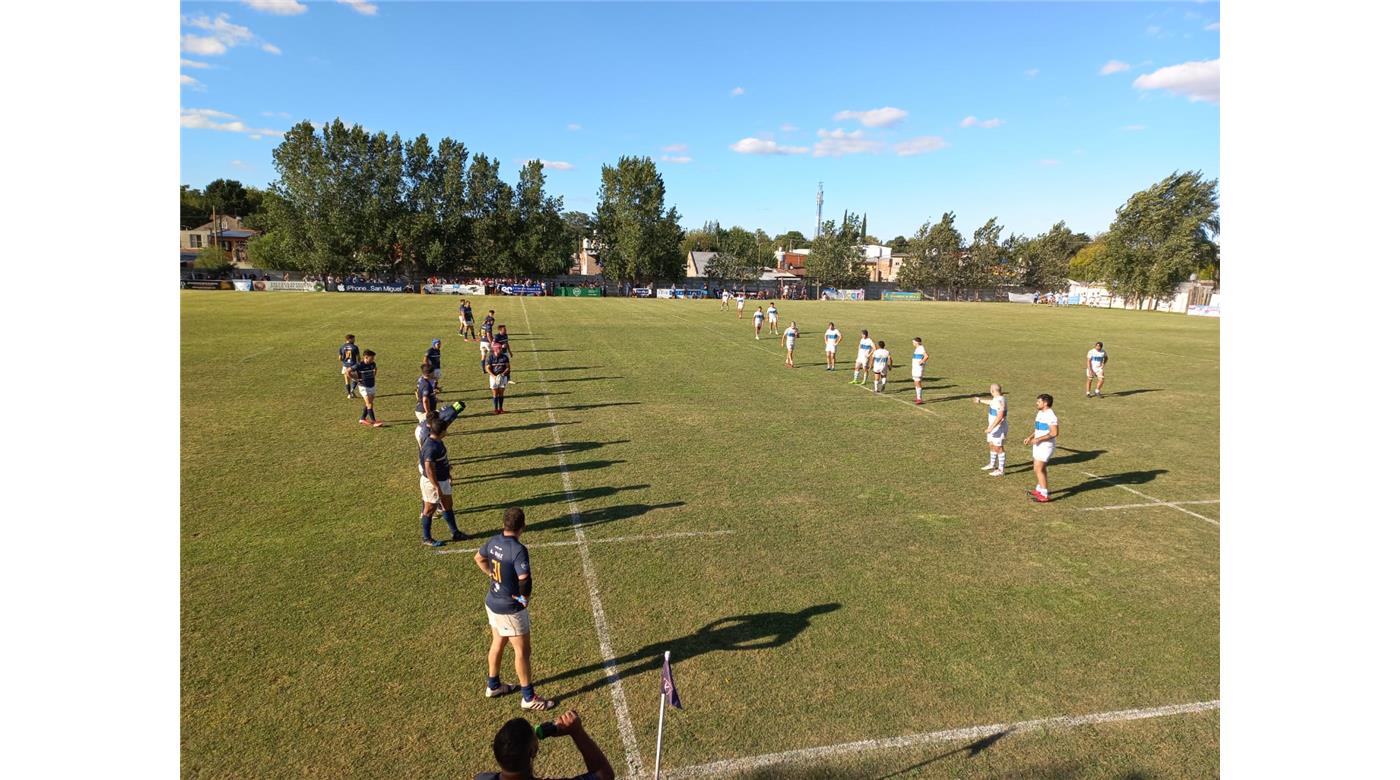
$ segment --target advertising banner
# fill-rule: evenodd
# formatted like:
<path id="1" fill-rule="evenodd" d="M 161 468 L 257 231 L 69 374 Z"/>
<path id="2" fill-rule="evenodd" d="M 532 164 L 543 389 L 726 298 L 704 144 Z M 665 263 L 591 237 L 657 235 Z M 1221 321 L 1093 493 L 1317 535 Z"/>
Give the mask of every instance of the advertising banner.
<path id="1" fill-rule="evenodd" d="M 555 288 L 554 295 L 566 297 L 602 297 L 602 292 L 601 288 L 594 288 L 571 286 L 561 286 Z"/>
<path id="2" fill-rule="evenodd" d="M 864 289 L 845 289 L 823 288 L 821 294 L 822 298 L 826 300 L 848 300 L 861 301 L 865 300 L 865 293 Z"/>
<path id="3" fill-rule="evenodd" d="M 252 291 L 253 287 L 253 281 L 246 279 L 237 279 L 233 281 L 233 288 L 237 291 Z"/>
<path id="4" fill-rule="evenodd" d="M 678 297 L 681 297 L 676 290 L 669 288 L 657 288 L 655 291 L 655 297 L 659 299 L 670 299 Z"/>
<path id="5" fill-rule="evenodd" d="M 1015 303 L 1020 303 L 1031 304 L 1035 303 L 1037 299 L 1037 295 L 1033 293 L 1022 294 L 1014 293 L 1008 293 L 1008 301 Z"/>
<path id="6" fill-rule="evenodd" d="M 285 291 L 294 291 L 305 292 L 320 291 L 324 288 L 320 282 L 304 281 L 267 281 L 254 283 L 254 290 Z"/>
<path id="7" fill-rule="evenodd" d="M 1195 316 L 1220 317 L 1220 306 L 1196 305 L 1192 305 L 1187 308 L 1186 314 L 1189 316 Z"/>
<path id="8" fill-rule="evenodd" d="M 226 280 L 181 280 L 181 289 L 212 290 L 229 290 L 233 289 L 232 283 Z"/>
<path id="9" fill-rule="evenodd" d="M 342 292 L 400 293 L 405 292 L 411 292 L 411 286 L 402 284 L 376 283 L 342 283 L 335 286 L 337 291 Z"/>
<path id="10" fill-rule="evenodd" d="M 439 284 L 425 285 L 425 291 L 434 294 L 465 295 L 485 295 L 485 290 L 484 285 L 470 284 L 454 284 Z"/>
<path id="11" fill-rule="evenodd" d="M 912 300 L 917 301 L 922 300 L 922 293 L 915 291 L 883 291 L 881 294 L 881 300 Z"/>
<path id="12" fill-rule="evenodd" d="M 538 284 L 530 285 L 509 284 L 505 285 L 501 285 L 497 288 L 500 293 L 506 295 L 541 296 L 544 294 L 543 286 Z"/>
<path id="13" fill-rule="evenodd" d="M 653 289 L 646 287 L 640 287 L 636 288 L 633 288 L 631 292 L 631 296 L 640 298 L 653 297 Z"/>

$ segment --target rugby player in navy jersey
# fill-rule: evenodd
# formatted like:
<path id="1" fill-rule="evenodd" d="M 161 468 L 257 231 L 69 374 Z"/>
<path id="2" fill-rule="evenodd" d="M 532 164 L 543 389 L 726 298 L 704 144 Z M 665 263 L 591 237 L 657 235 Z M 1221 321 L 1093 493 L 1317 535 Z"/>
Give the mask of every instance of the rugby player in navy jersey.
<path id="1" fill-rule="evenodd" d="M 442 547 L 444 542 L 433 539 L 431 532 L 431 523 L 435 510 L 441 505 L 443 518 L 452 534 L 451 541 L 461 541 L 468 538 L 457 526 L 453 507 L 450 471 L 447 449 L 441 439 L 448 426 L 448 422 L 436 417 L 430 424 L 428 440 L 424 441 L 419 451 L 420 489 L 423 506 L 420 518 L 422 533 L 422 543 L 431 547 Z"/>
<path id="2" fill-rule="evenodd" d="M 493 335 L 493 331 L 495 322 L 494 309 L 488 311 L 487 316 L 483 319 L 482 326 L 482 330 L 485 335 L 489 336 Z"/>
<path id="3" fill-rule="evenodd" d="M 355 338 L 353 334 L 347 334 L 345 343 L 339 348 L 339 356 L 342 376 L 345 384 L 346 399 L 352 398 L 355 391 L 355 383 L 350 376 L 350 372 L 359 361 L 360 353 L 359 347 L 355 343 Z"/>
<path id="4" fill-rule="evenodd" d="M 360 418 L 360 424 L 375 427 L 382 427 L 383 423 L 376 419 L 374 408 L 375 387 L 377 374 L 376 353 L 371 350 L 365 350 L 361 361 L 356 364 L 350 371 L 351 378 L 356 381 L 365 405 Z"/>
<path id="5" fill-rule="evenodd" d="M 466 298 L 460 298 L 459 303 L 459 335 L 463 335 L 464 339 L 475 339 L 475 328 L 474 317 L 471 304 Z"/>
<path id="6" fill-rule="evenodd" d="M 415 410 L 415 415 L 420 423 L 425 420 L 428 410 L 437 408 L 437 387 L 432 378 L 432 368 L 426 361 L 421 368 L 421 375 L 417 381 L 415 392 L 417 403 Z"/>
<path id="7" fill-rule="evenodd" d="M 519 540 L 526 524 L 523 509 L 512 506 L 504 511 L 502 532 L 489 539 L 476 553 L 474 561 L 491 582 L 486 595 L 485 605 L 492 636 L 487 658 L 488 667 L 486 697 L 493 698 L 522 690 L 521 709 L 541 711 L 553 708 L 557 702 L 536 696 L 531 681 L 530 652 L 530 619 L 527 608 L 533 592 L 528 550 Z M 512 647 L 519 686 L 501 683 L 499 674 L 500 660 L 507 642 Z"/>
<path id="8" fill-rule="evenodd" d="M 512 356 L 510 348 L 506 326 L 502 325 L 497 329 L 497 332 L 493 339 L 493 343 L 497 343 L 501 345 L 503 351 L 508 359 Z M 515 384 L 511 379 L 509 367 L 505 375 L 507 384 Z"/>
<path id="9" fill-rule="evenodd" d="M 491 348 L 491 355 L 486 360 L 489 379 L 489 385 L 493 398 L 493 414 L 504 414 L 503 404 L 505 388 L 508 382 L 507 378 L 510 370 L 510 361 L 509 356 L 502 343 L 494 342 Z"/>
<path id="10" fill-rule="evenodd" d="M 433 369 L 431 376 L 436 386 L 440 388 L 441 382 L 441 339 L 434 338 L 424 356 L 424 363 Z"/>

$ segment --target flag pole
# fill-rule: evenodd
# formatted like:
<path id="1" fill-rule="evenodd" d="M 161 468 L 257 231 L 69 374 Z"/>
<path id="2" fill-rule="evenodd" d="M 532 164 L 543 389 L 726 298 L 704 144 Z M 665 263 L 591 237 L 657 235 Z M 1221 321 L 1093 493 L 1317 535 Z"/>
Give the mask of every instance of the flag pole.
<path id="1" fill-rule="evenodd" d="M 667 700 L 666 692 L 663 686 L 660 698 L 660 703 L 656 749 L 654 775 L 654 780 L 659 780 L 660 774 L 661 751 L 664 728 L 664 722 Z M 669 663 L 669 651 L 665 651 L 663 663 Z"/>

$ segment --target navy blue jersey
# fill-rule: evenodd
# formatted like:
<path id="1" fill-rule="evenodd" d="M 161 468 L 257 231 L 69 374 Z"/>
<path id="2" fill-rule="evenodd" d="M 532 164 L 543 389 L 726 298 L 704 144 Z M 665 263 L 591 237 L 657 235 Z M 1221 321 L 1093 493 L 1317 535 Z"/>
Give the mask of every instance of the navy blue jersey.
<path id="1" fill-rule="evenodd" d="M 362 387 L 373 389 L 375 385 L 377 370 L 377 364 L 369 362 L 360 362 L 355 364 L 352 370 L 357 377 L 358 382 Z"/>
<path id="2" fill-rule="evenodd" d="M 436 387 L 433 381 L 426 377 L 420 377 L 417 382 L 416 393 L 418 400 L 415 411 L 421 413 L 426 413 L 427 409 L 436 407 Z M 423 404 L 426 398 L 428 405 Z"/>
<path id="3" fill-rule="evenodd" d="M 339 350 L 339 356 L 343 366 L 348 367 L 353 367 L 359 360 L 360 351 L 358 345 L 347 343 L 341 346 Z"/>
<path id="4" fill-rule="evenodd" d="M 450 480 L 450 466 L 446 445 L 440 441 L 429 438 L 424 441 L 419 453 L 419 467 L 425 477 L 428 472 L 427 464 L 431 462 L 436 478 L 439 482 Z"/>
<path id="5" fill-rule="evenodd" d="M 467 303 L 460 307 L 459 307 L 462 315 L 468 322 L 472 322 L 474 318 L 472 308 L 470 303 Z"/>
<path id="6" fill-rule="evenodd" d="M 498 333 L 493 337 L 493 341 L 502 345 L 504 350 L 509 349 L 508 336 L 506 333 Z"/>
<path id="7" fill-rule="evenodd" d="M 497 534 L 480 547 L 479 554 L 487 559 L 492 582 L 488 590 L 485 602 L 488 609 L 498 614 L 515 613 L 526 607 L 514 598 L 521 595 L 520 577 L 530 575 L 528 549 L 514 537 Z"/>
<path id="8" fill-rule="evenodd" d="M 441 368 L 441 349 L 434 347 L 427 349 L 425 357 L 428 364 L 431 368 L 436 370 Z"/>
<path id="9" fill-rule="evenodd" d="M 492 330 L 494 326 L 495 320 L 494 316 L 488 314 L 484 319 L 482 325 L 484 329 L 488 332 Z"/>
<path id="10" fill-rule="evenodd" d="M 501 375 L 510 370 L 510 360 L 506 351 L 503 349 L 498 352 L 494 352 L 488 356 L 486 360 L 488 371 L 493 375 Z"/>

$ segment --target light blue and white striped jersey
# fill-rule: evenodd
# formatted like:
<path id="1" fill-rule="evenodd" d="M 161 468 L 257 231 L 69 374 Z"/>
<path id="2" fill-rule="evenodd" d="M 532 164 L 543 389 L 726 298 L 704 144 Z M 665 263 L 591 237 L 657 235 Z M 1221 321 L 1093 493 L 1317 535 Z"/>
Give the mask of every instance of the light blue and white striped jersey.
<path id="1" fill-rule="evenodd" d="M 999 413 L 1003 413 L 1007 408 L 1005 396 L 995 396 L 990 399 L 988 407 L 988 426 L 994 424 Z M 1008 426 L 1009 412 L 1003 418 L 1002 423 L 1000 427 L 1004 428 Z"/>
<path id="2" fill-rule="evenodd" d="M 873 340 L 867 337 L 861 339 L 858 345 L 859 352 L 868 353 L 875 348 L 875 344 Z"/>
<path id="3" fill-rule="evenodd" d="M 926 351 L 924 346 L 921 344 L 915 348 L 913 355 L 913 360 L 915 364 L 918 364 L 922 359 L 926 357 Z"/>
<path id="4" fill-rule="evenodd" d="M 1045 409 L 1037 412 L 1035 419 L 1035 434 L 1037 437 L 1047 435 L 1050 431 L 1052 426 L 1058 426 L 1058 418 L 1052 409 Z M 1054 442 L 1056 438 L 1051 438 L 1046 441 Z"/>
<path id="5" fill-rule="evenodd" d="M 1091 364 L 1094 368 L 1101 368 L 1106 357 L 1106 352 L 1095 348 L 1090 350 L 1087 354 L 1087 358 L 1090 360 Z"/>
<path id="6" fill-rule="evenodd" d="M 839 330 L 832 327 L 825 332 L 825 340 L 830 345 L 834 345 L 840 338 L 841 334 Z"/>

